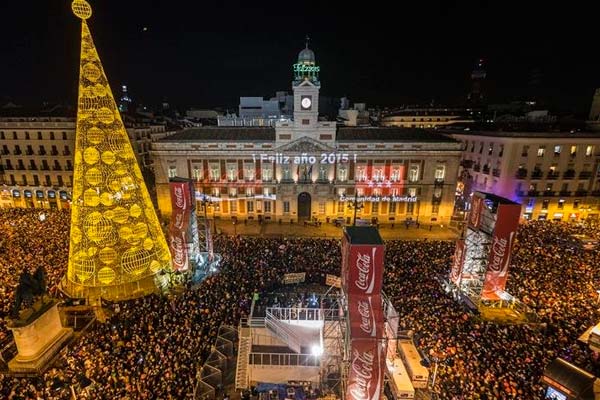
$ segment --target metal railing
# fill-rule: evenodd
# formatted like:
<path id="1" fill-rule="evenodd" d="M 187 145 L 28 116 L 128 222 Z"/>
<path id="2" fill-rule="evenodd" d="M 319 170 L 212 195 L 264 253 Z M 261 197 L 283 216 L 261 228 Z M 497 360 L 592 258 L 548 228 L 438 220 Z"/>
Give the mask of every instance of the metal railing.
<path id="1" fill-rule="evenodd" d="M 320 366 L 320 358 L 310 354 L 279 353 L 250 353 L 250 364 L 254 365 L 273 366 L 295 366 L 318 367 Z"/>
<path id="2" fill-rule="evenodd" d="M 287 308 L 267 307 L 267 313 L 272 315 L 275 318 L 279 320 L 294 320 L 298 321 L 303 320 L 314 321 L 321 320 L 321 309 L 317 308 Z"/>
<path id="3" fill-rule="evenodd" d="M 289 348 L 297 353 L 301 353 L 301 345 L 300 340 L 293 330 L 284 323 L 277 319 L 267 310 L 265 320 L 265 326 L 269 329 L 287 344 Z"/>

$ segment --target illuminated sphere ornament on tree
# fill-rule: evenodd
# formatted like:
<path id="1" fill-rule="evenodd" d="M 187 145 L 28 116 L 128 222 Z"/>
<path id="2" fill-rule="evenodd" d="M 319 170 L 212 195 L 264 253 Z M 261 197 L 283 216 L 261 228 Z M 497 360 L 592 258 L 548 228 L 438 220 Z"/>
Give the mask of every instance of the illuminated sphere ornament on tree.
<path id="1" fill-rule="evenodd" d="M 124 126 L 86 21 L 92 14 L 91 6 L 84 0 L 75 0 L 72 4 L 73 13 L 80 18 L 82 27 L 78 106 L 74 161 L 73 194 L 68 272 L 62 286 L 72 297 L 86 297 L 93 301 L 103 298 L 110 300 L 123 300 L 141 296 L 157 291 L 154 274 L 171 269 L 170 253 Z"/>

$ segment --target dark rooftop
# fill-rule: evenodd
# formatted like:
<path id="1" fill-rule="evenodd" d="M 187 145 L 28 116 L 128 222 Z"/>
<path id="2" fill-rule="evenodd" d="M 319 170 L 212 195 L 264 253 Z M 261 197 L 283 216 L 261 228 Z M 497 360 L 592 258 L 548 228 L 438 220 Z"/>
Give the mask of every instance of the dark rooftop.
<path id="1" fill-rule="evenodd" d="M 530 138 L 596 138 L 600 139 L 600 132 L 585 132 L 577 131 L 572 133 L 570 132 L 546 131 L 531 132 L 523 131 L 498 131 L 460 130 L 440 130 L 447 134 L 496 137 Z"/>
<path id="2" fill-rule="evenodd" d="M 411 128 L 391 127 L 343 127 L 338 129 L 337 134 L 337 141 L 379 141 L 412 142 L 457 142 L 452 138 L 439 133 L 428 130 Z"/>
<path id="3" fill-rule="evenodd" d="M 204 127 L 200 128 L 187 129 L 165 138 L 161 139 L 160 142 L 174 142 L 197 141 L 275 141 L 275 129 L 270 127 Z"/>
<path id="4" fill-rule="evenodd" d="M 349 243 L 358 245 L 363 244 L 369 244 L 380 245 L 384 243 L 380 235 L 378 230 L 374 227 L 365 226 L 359 227 L 355 226 L 345 227 L 345 233 L 349 238 Z"/>

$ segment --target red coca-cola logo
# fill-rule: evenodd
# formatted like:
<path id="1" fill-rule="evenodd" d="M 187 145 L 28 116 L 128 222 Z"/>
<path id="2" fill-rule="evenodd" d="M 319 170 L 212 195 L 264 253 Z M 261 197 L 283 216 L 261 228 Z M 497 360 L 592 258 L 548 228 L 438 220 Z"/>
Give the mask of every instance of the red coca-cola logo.
<path id="1" fill-rule="evenodd" d="M 179 236 L 174 236 L 171 241 L 173 250 L 173 262 L 178 269 L 182 269 L 186 267 L 186 263 L 187 259 L 185 252 L 184 244 L 183 242 L 183 238 Z"/>
<path id="2" fill-rule="evenodd" d="M 349 393 L 352 398 L 358 400 L 367 400 L 371 399 L 372 388 L 374 375 L 378 371 L 374 371 L 375 367 L 375 355 L 372 350 L 363 352 L 353 349 L 353 357 L 351 365 L 351 369 L 353 377 L 353 381 L 349 388 Z M 376 396 L 380 389 L 380 377 L 378 373 L 376 379 L 377 379 L 375 393 Z"/>
<path id="3" fill-rule="evenodd" d="M 181 186 L 175 186 L 173 191 L 175 198 L 175 206 L 180 209 L 185 210 L 186 208 L 186 204 L 185 197 L 183 191 L 183 187 Z"/>
<path id="4" fill-rule="evenodd" d="M 362 301 L 358 301 L 357 307 L 361 320 L 360 326 L 361 330 L 371 336 L 376 336 L 376 327 L 375 323 L 372 318 L 374 314 L 372 309 L 372 305 L 370 301 L 360 300 Z"/>
<path id="5" fill-rule="evenodd" d="M 182 213 L 177 213 L 176 215 L 175 213 L 174 223 L 174 227 L 181 230 L 184 226 L 184 220 L 185 222 L 184 214 Z"/>
<path id="6" fill-rule="evenodd" d="M 502 238 L 494 237 L 491 249 L 492 253 L 491 252 L 490 262 L 488 267 L 491 271 L 496 272 L 501 272 L 506 273 L 508 269 L 509 257 L 510 252 L 509 243 L 512 242 L 512 236 L 515 234 L 512 231 L 508 239 L 503 237 Z"/>
<path id="7" fill-rule="evenodd" d="M 375 281 L 375 268 L 373 264 L 372 266 L 372 261 L 375 257 L 376 248 L 372 248 L 372 255 L 358 253 L 356 262 L 356 266 L 358 274 L 357 278 L 355 282 L 356 287 L 362 290 L 367 294 L 372 293 L 374 287 Z"/>
<path id="8" fill-rule="evenodd" d="M 456 252 L 455 253 L 455 257 L 452 270 L 452 277 L 453 281 L 458 281 L 460 273 L 460 269 L 462 260 L 463 249 L 461 244 L 457 244 Z"/>
<path id="9" fill-rule="evenodd" d="M 471 209 L 469 217 L 469 221 L 472 226 L 477 227 L 479 226 L 481 211 L 481 205 L 482 199 L 478 197 L 473 197 L 472 209 Z"/>

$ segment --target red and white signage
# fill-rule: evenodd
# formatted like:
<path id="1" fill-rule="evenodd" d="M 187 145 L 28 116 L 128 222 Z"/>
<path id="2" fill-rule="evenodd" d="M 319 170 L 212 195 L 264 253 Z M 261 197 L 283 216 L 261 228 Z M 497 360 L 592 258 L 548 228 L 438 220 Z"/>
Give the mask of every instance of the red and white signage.
<path id="1" fill-rule="evenodd" d="M 185 231 L 170 231 L 170 241 L 169 245 L 172 257 L 173 268 L 177 271 L 184 271 L 188 269 L 190 260 L 189 259 L 185 234 Z"/>
<path id="2" fill-rule="evenodd" d="M 194 204 L 192 194 L 192 183 L 185 181 L 182 182 L 176 181 L 169 182 L 172 210 L 171 222 L 169 228 L 169 245 L 172 257 L 173 267 L 176 271 L 184 271 L 190 268 L 190 255 L 188 249 L 193 237 L 191 229 L 192 229 L 190 222 L 193 215 Z"/>
<path id="3" fill-rule="evenodd" d="M 373 296 L 369 296 L 349 295 L 348 300 L 349 314 L 351 334 L 352 339 L 384 338 L 384 324 L 382 300 L 381 295 Z"/>
<path id="4" fill-rule="evenodd" d="M 471 209 L 469 214 L 468 223 L 472 228 L 477 229 L 481 226 L 481 219 L 483 208 L 483 198 L 476 195 L 475 193 L 472 197 Z"/>
<path id="5" fill-rule="evenodd" d="M 485 300 L 496 300 L 501 299 L 496 292 L 505 290 L 506 283 L 508 278 L 508 272 L 511 259 L 512 248 L 519 222 L 521 207 L 519 204 L 500 204 L 498 207 L 496 224 L 494 229 L 486 273 L 485 276 L 481 298 Z"/>
<path id="6" fill-rule="evenodd" d="M 169 182 L 170 189 L 172 210 L 178 209 L 179 210 L 191 210 L 193 206 L 192 190 L 189 182 Z"/>
<path id="7" fill-rule="evenodd" d="M 377 295 L 381 293 L 383 276 L 384 253 L 385 245 L 354 245 L 350 244 L 347 248 L 347 254 L 345 260 L 347 263 L 345 270 L 346 276 L 343 280 L 346 284 L 345 288 L 348 294 L 365 295 Z"/>
<path id="8" fill-rule="evenodd" d="M 385 349 L 381 341 L 373 339 L 356 339 L 351 341 L 350 364 L 348 375 L 348 383 L 347 387 L 346 400 L 380 400 L 384 384 L 383 380 L 384 376 L 385 360 Z"/>
<path id="9" fill-rule="evenodd" d="M 458 285 L 460 284 L 461 276 L 463 268 L 465 257 L 465 240 L 457 240 L 456 245 L 453 262 L 450 274 L 451 281 Z"/>

